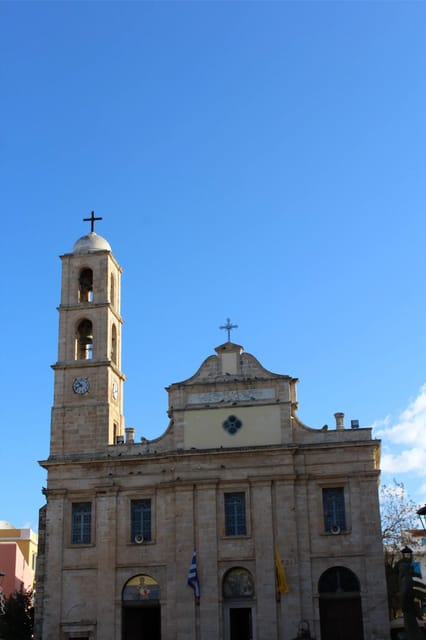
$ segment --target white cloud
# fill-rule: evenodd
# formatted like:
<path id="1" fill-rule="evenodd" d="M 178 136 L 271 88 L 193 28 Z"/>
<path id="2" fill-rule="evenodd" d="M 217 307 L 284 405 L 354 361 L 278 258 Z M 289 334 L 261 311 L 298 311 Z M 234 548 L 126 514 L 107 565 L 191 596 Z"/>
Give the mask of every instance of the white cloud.
<path id="1" fill-rule="evenodd" d="M 373 429 L 380 429 L 380 427 L 386 427 L 391 423 L 391 419 L 390 414 L 383 419 L 377 420 L 371 425 L 372 430 Z M 379 432 L 376 432 L 377 437 Z"/>
<path id="2" fill-rule="evenodd" d="M 388 426 L 391 421 L 387 418 L 388 423 L 381 428 L 376 431 L 377 436 L 386 440 L 391 443 L 402 444 L 417 444 L 426 450 L 426 384 L 422 386 L 418 395 L 401 414 L 397 423 L 392 426 Z"/>
<path id="3" fill-rule="evenodd" d="M 384 453 L 382 457 L 381 469 L 385 472 L 391 473 L 417 471 L 423 471 L 426 461 L 426 452 L 424 449 L 415 448 L 404 450 L 397 454 L 389 453 Z"/>
<path id="4" fill-rule="evenodd" d="M 376 421 L 372 426 L 374 430 L 374 435 L 382 440 L 382 451 L 381 468 L 384 473 L 391 474 L 399 480 L 404 481 L 408 488 L 410 494 L 426 498 L 426 483 L 420 482 L 426 474 L 426 384 L 424 384 L 415 398 L 411 400 L 407 407 L 401 414 L 396 422 L 389 416 L 382 420 Z M 400 474 L 409 474 L 409 478 L 400 478 Z"/>

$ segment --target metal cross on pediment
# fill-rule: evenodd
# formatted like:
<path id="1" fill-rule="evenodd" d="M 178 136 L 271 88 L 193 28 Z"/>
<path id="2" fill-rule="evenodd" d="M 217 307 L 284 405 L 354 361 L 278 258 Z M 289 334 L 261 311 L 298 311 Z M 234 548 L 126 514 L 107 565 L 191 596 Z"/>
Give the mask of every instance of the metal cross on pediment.
<path id="1" fill-rule="evenodd" d="M 230 338 L 231 330 L 239 327 L 235 324 L 232 324 L 230 318 L 227 318 L 226 323 L 225 325 L 218 327 L 222 330 L 227 330 L 228 342 L 230 342 Z"/>
<path id="2" fill-rule="evenodd" d="M 94 225 L 95 221 L 98 221 L 104 219 L 101 217 L 95 217 L 94 211 L 91 212 L 91 217 L 89 218 L 84 218 L 83 221 L 87 221 L 91 223 L 91 231 L 93 234 L 94 230 Z"/>

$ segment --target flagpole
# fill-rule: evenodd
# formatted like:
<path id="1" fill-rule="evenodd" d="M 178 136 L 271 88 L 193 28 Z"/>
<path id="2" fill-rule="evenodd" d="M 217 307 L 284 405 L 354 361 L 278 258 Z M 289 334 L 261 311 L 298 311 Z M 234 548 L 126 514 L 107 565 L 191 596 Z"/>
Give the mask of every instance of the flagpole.
<path id="1" fill-rule="evenodd" d="M 195 631 L 195 640 L 200 640 L 200 586 L 198 576 L 198 562 L 196 541 L 197 537 L 196 516 L 196 487 L 194 484 L 192 493 L 193 497 L 192 504 L 193 532 L 193 554 L 190 571 L 191 578 L 191 583 L 188 575 L 188 583 L 194 588 L 194 599 L 195 609 L 194 613 Z"/>
<path id="2" fill-rule="evenodd" d="M 196 555 L 197 562 L 196 563 L 196 574 L 198 594 L 194 589 L 195 607 L 195 640 L 200 640 L 200 587 L 198 575 L 198 556 Z M 196 549 L 195 544 L 196 532 L 195 509 L 195 486 L 194 489 L 194 499 L 193 503 L 194 507 L 193 514 L 193 520 L 194 542 L 194 552 Z"/>
<path id="3" fill-rule="evenodd" d="M 273 538 L 273 562 L 275 577 L 276 605 L 277 628 L 278 632 L 278 637 L 281 638 L 282 632 L 284 611 L 283 613 L 283 604 L 280 590 L 278 587 L 277 564 L 277 551 L 278 547 L 277 536 L 277 516 L 276 512 L 277 498 L 277 486 L 274 481 L 271 488 L 272 490 L 272 499 L 275 506 L 272 510 Z"/>

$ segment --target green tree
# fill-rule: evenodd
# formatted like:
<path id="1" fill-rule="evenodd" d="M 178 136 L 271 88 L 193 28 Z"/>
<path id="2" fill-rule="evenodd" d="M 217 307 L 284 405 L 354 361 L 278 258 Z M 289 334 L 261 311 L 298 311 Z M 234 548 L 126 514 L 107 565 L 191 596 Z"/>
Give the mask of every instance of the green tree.
<path id="1" fill-rule="evenodd" d="M 5 598 L 4 605 L 4 613 L 0 617 L 0 638 L 3 640 L 31 640 L 33 633 L 33 623 L 34 613 L 32 591 L 27 592 L 16 592 Z"/>

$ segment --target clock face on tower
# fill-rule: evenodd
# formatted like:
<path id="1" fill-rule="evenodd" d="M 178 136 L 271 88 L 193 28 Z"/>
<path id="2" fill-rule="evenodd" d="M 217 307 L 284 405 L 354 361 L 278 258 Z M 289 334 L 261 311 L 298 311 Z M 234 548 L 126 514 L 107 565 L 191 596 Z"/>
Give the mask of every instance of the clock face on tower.
<path id="1" fill-rule="evenodd" d="M 117 400 L 118 396 L 118 384 L 115 382 L 113 382 L 112 387 L 112 395 L 114 400 Z"/>
<path id="2" fill-rule="evenodd" d="M 84 394 L 88 392 L 90 387 L 89 381 L 87 377 L 79 377 L 74 379 L 72 386 L 74 393 L 79 394 Z"/>

